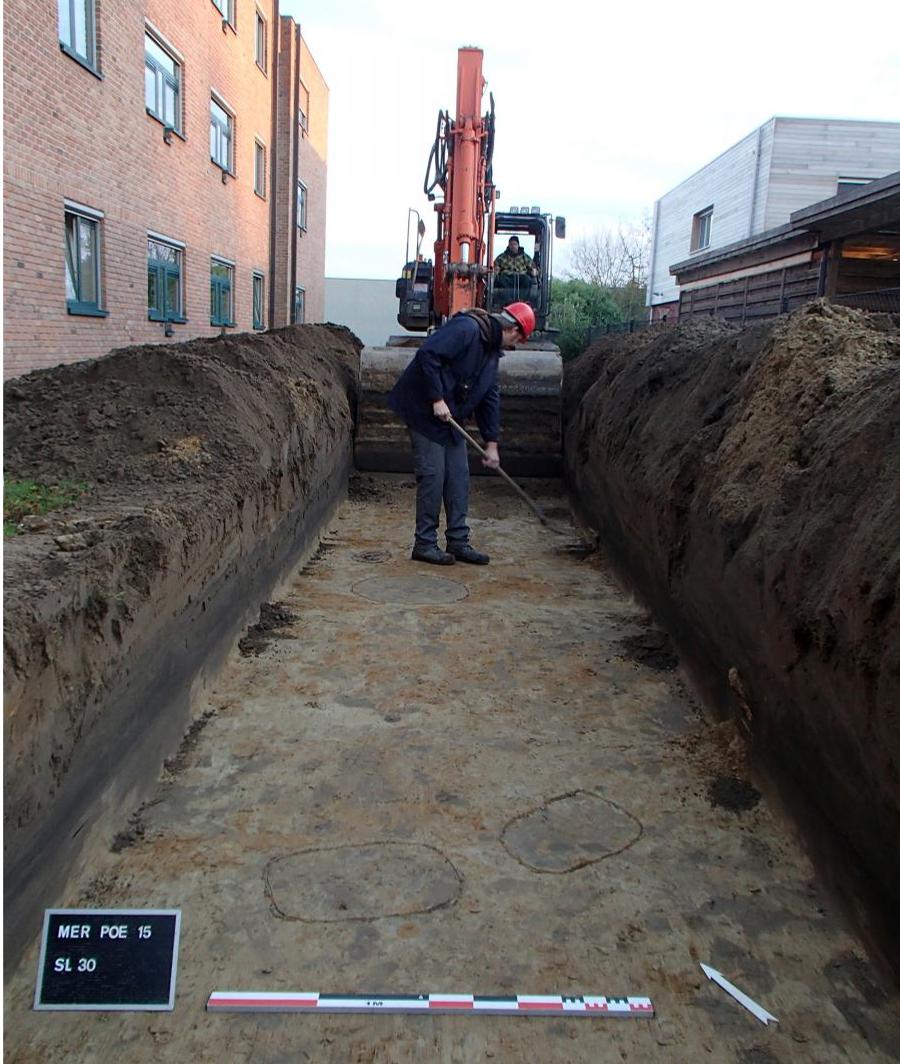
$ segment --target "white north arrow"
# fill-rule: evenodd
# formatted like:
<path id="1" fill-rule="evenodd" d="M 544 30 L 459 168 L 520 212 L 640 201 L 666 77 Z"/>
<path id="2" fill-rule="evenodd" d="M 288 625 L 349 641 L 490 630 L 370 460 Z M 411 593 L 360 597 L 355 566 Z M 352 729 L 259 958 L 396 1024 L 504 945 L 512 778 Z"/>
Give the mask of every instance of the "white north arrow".
<path id="1" fill-rule="evenodd" d="M 778 1022 L 777 1018 L 762 1007 L 730 982 L 716 970 L 702 963 L 700 965 L 707 978 L 715 982 L 763 1023 Z"/>

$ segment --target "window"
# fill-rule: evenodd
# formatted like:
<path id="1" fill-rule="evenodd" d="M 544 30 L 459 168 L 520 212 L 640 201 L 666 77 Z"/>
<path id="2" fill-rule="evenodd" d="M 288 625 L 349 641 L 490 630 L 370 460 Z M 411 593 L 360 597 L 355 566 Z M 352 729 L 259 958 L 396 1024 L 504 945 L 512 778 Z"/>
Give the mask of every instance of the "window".
<path id="1" fill-rule="evenodd" d="M 298 92 L 298 107 L 297 118 L 301 133 L 301 135 L 308 135 L 309 125 L 309 90 L 301 80 Z"/>
<path id="2" fill-rule="evenodd" d="M 106 316 L 107 312 L 101 309 L 99 224 L 102 215 L 86 209 L 80 210 L 67 206 L 65 212 L 66 307 L 70 314 L 93 316 Z"/>
<path id="3" fill-rule="evenodd" d="M 697 213 L 693 217 L 690 251 L 693 252 L 707 248 L 710 242 L 711 224 L 713 212 L 713 205 Z"/>
<path id="4" fill-rule="evenodd" d="M 148 113 L 176 131 L 181 132 L 181 66 L 175 59 L 150 33 L 145 33 L 145 106 Z"/>
<path id="5" fill-rule="evenodd" d="M 184 322 L 182 294 L 182 263 L 183 247 L 154 236 L 148 236 L 148 319 L 155 321 L 169 321 Z"/>
<path id="6" fill-rule="evenodd" d="M 94 0 L 57 0 L 58 6 L 59 40 L 62 49 L 92 69 L 96 68 L 95 19 Z"/>
<path id="7" fill-rule="evenodd" d="M 292 322 L 298 324 L 305 322 L 305 289 L 301 287 L 295 287 L 294 301 L 292 311 Z"/>
<path id="8" fill-rule="evenodd" d="M 213 162 L 227 172 L 232 171 L 233 118 L 216 100 L 212 98 L 210 116 L 210 155 Z"/>
<path id="9" fill-rule="evenodd" d="M 233 265 L 213 258 L 211 262 L 210 287 L 210 324 L 220 326 L 233 326 L 235 323 L 233 319 L 233 303 L 232 299 Z"/>
<path id="10" fill-rule="evenodd" d="M 266 148 L 258 139 L 255 143 L 254 176 L 254 190 L 256 194 L 265 199 L 266 197 Z"/>
<path id="11" fill-rule="evenodd" d="M 261 13 L 257 9 L 256 16 L 256 35 L 255 42 L 256 64 L 263 72 L 267 72 L 267 23 Z"/>
<path id="12" fill-rule="evenodd" d="M 234 0 L 212 0 L 214 6 L 218 9 L 221 14 L 223 21 L 228 23 L 233 26 L 234 24 Z"/>
<path id="13" fill-rule="evenodd" d="M 261 330 L 265 329 L 264 294 L 264 275 L 255 271 L 252 276 L 253 327 L 254 329 Z"/>
<path id="14" fill-rule="evenodd" d="M 302 181 L 298 181 L 297 192 L 297 203 L 296 207 L 297 213 L 297 227 L 303 230 L 307 230 L 307 188 Z"/>

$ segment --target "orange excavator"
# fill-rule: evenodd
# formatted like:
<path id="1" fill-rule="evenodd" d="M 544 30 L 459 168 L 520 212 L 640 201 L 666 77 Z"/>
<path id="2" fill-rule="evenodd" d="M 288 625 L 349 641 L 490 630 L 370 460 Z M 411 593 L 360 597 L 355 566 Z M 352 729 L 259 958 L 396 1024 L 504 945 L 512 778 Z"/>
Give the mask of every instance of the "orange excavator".
<path id="1" fill-rule="evenodd" d="M 459 312 L 478 307 L 494 312 L 513 302 L 527 302 L 535 313 L 536 329 L 528 343 L 517 347 L 515 356 L 501 359 L 499 381 L 501 393 L 504 469 L 517 476 L 559 476 L 561 472 L 561 355 L 547 328 L 552 257 L 552 235 L 565 237 L 565 219 L 543 214 L 537 206 L 498 211 L 492 168 L 495 128 L 493 95 L 488 113 L 480 114 L 486 82 L 482 73 L 483 52 L 467 46 L 458 52 L 456 118 L 442 110 L 426 170 L 424 193 L 435 205 L 437 228 L 433 262 L 420 254 L 426 225 L 419 217 L 415 255 L 409 255 L 395 289 L 399 302 L 398 323 L 409 331 L 404 335 L 390 337 L 384 347 L 365 347 L 361 354 L 361 389 L 354 460 L 358 469 L 407 471 L 412 467 L 407 433 L 386 405 L 386 397 L 422 340 L 421 336 Z M 533 250 L 531 270 L 499 273 L 494 266 L 495 235 L 514 237 Z M 481 463 L 473 461 L 472 471 L 481 471 Z"/>

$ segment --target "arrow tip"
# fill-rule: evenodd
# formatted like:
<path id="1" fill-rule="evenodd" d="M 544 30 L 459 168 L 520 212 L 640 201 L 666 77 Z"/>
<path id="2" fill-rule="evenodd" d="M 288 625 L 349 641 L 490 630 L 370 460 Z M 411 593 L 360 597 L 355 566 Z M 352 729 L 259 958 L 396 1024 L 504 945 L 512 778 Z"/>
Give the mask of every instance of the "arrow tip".
<path id="1" fill-rule="evenodd" d="M 708 979 L 712 979 L 719 974 L 716 970 L 706 965 L 701 962 L 700 965 L 701 968 Z"/>

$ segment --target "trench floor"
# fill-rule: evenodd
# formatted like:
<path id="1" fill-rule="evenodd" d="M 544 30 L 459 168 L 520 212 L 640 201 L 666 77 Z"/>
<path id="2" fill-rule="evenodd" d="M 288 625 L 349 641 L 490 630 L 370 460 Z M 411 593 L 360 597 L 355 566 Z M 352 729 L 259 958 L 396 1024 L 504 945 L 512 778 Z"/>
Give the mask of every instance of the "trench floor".
<path id="1" fill-rule="evenodd" d="M 601 555 L 544 529 L 502 482 L 479 477 L 472 492 L 473 541 L 492 555 L 490 566 L 429 567 L 409 561 L 414 485 L 404 476 L 357 476 L 313 559 L 291 576 L 199 706 L 195 723 L 146 806 L 123 813 L 122 832 L 71 885 L 61 907 L 180 908 L 182 923 L 175 1010 L 162 1013 L 33 1012 L 36 945 L 6 989 L 5 1054 L 7 1061 L 320 1061 L 737 1062 L 741 1064 L 894 1061 L 900 1035 L 899 1005 L 824 891 L 794 834 L 748 780 L 734 731 L 705 722 L 651 617 L 616 584 Z M 657 1017 L 630 1019 L 432 1015 L 209 1015 L 204 1004 L 211 990 L 650 996 Z M 719 971 L 777 1017 L 778 1024 L 762 1025 L 700 971 L 701 960 Z M 535 488 L 556 523 L 569 522 L 560 487 L 545 483 Z"/>

